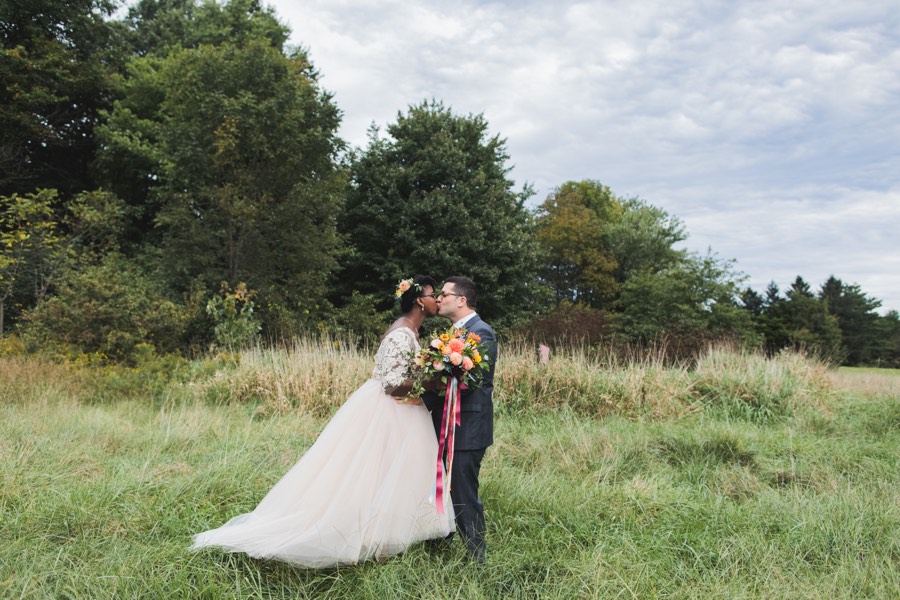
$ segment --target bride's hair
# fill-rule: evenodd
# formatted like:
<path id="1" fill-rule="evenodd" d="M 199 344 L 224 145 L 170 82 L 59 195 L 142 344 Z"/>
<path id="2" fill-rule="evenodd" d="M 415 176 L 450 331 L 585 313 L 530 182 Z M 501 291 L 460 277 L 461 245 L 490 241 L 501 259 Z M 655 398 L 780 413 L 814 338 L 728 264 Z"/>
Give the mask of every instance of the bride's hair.
<path id="1" fill-rule="evenodd" d="M 400 306 L 401 310 L 404 314 L 412 310 L 415 304 L 415 300 L 423 295 L 425 286 L 431 286 L 433 294 L 437 284 L 434 278 L 424 275 L 416 275 L 413 279 L 413 284 L 400 297 Z"/>

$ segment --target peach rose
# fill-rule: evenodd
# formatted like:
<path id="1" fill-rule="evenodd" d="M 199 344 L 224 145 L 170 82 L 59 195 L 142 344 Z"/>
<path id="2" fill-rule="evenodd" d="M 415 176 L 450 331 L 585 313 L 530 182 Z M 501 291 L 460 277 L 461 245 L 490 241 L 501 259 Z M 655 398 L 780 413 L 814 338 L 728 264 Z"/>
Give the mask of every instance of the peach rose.
<path id="1" fill-rule="evenodd" d="M 463 357 L 462 362 L 462 367 L 465 371 L 469 371 L 474 367 L 474 363 L 472 359 L 468 357 Z"/>
<path id="2" fill-rule="evenodd" d="M 450 363 L 457 367 L 463 360 L 463 356 L 458 352 L 452 352 L 449 356 Z"/>
<path id="3" fill-rule="evenodd" d="M 465 346 L 465 342 L 459 338 L 454 338 L 450 340 L 449 345 L 452 351 L 457 353 L 462 352 Z"/>
<path id="4" fill-rule="evenodd" d="M 443 355 L 449 355 L 452 351 L 452 350 L 449 344 L 446 344 L 441 346 L 441 350 Z"/>
<path id="5" fill-rule="evenodd" d="M 404 293 L 410 288 L 410 284 L 408 280 L 402 280 L 399 284 L 399 290 L 402 292 L 400 293 Z"/>
<path id="6" fill-rule="evenodd" d="M 443 368 L 443 364 L 441 360 L 434 360 L 432 363 L 432 368 L 436 371 L 442 371 L 444 367 Z"/>

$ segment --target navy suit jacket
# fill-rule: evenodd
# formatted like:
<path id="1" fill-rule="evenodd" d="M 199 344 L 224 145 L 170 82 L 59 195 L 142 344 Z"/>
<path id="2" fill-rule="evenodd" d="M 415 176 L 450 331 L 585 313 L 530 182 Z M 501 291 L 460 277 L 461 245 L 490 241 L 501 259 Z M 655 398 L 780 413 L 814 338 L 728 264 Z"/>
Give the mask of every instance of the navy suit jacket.
<path id="1" fill-rule="evenodd" d="M 467 331 L 481 336 L 479 346 L 481 353 L 488 360 L 488 370 L 479 370 L 480 381 L 473 382 L 471 387 L 461 391 L 460 402 L 461 421 L 455 432 L 454 448 L 458 450 L 474 450 L 489 447 L 493 442 L 493 404 L 492 400 L 494 373 L 497 359 L 497 343 L 495 331 L 477 315 L 465 327 Z M 436 434 L 439 435 L 444 406 L 444 394 L 426 393 L 422 396 L 426 407 L 430 410 Z"/>

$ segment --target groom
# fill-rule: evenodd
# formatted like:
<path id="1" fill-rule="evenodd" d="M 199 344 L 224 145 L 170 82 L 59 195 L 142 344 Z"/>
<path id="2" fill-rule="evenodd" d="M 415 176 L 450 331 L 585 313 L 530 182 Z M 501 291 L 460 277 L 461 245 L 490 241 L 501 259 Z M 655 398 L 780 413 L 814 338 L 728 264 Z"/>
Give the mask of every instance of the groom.
<path id="1" fill-rule="evenodd" d="M 484 513 L 482 503 L 478 495 L 480 466 L 487 447 L 493 443 L 493 408 L 492 399 L 494 370 L 497 358 L 497 346 L 495 332 L 475 311 L 477 301 L 475 283 L 467 277 L 455 276 L 446 278 L 439 295 L 438 314 L 450 320 L 456 328 L 465 327 L 467 331 L 479 335 L 481 340 L 482 355 L 488 357 L 488 369 L 484 372 L 480 382 L 462 391 L 460 405 L 461 422 L 456 428 L 452 472 L 451 497 L 454 507 L 457 527 L 470 553 L 476 561 L 483 562 L 486 554 Z M 439 435 L 444 407 L 444 396 L 440 394 L 425 394 L 423 400 L 431 413 L 436 433 Z"/>

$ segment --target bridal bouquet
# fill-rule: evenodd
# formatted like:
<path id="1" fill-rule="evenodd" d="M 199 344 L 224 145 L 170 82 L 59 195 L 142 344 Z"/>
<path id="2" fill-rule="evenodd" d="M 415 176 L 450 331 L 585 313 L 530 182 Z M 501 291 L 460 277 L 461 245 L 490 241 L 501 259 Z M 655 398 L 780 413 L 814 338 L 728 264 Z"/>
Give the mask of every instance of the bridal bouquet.
<path id="1" fill-rule="evenodd" d="M 428 345 L 414 353 L 412 360 L 412 376 L 413 386 L 410 395 L 419 396 L 425 391 L 425 382 L 440 380 L 445 386 L 451 377 L 464 387 L 475 380 L 478 371 L 487 369 L 489 357 L 483 354 L 479 346 L 481 339 L 476 333 L 466 333 L 465 329 L 451 328 L 441 333 L 434 332 Z"/>
<path id="2" fill-rule="evenodd" d="M 425 383 L 436 384 L 439 380 L 445 387 L 441 424 L 438 433 L 438 452 L 436 460 L 434 492 L 434 500 L 439 514 L 444 514 L 444 490 L 450 491 L 456 427 L 461 426 L 461 390 L 475 382 L 479 370 L 487 369 L 489 357 L 482 354 L 480 335 L 462 329 L 451 328 L 442 333 L 433 333 L 427 346 L 415 352 L 412 357 L 412 384 L 411 395 L 420 396 L 425 392 Z"/>

